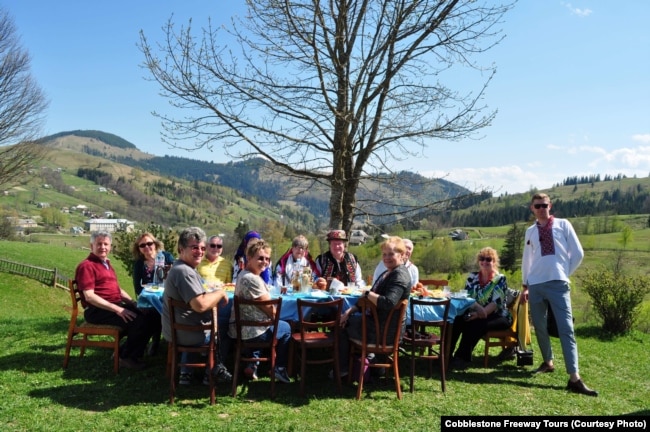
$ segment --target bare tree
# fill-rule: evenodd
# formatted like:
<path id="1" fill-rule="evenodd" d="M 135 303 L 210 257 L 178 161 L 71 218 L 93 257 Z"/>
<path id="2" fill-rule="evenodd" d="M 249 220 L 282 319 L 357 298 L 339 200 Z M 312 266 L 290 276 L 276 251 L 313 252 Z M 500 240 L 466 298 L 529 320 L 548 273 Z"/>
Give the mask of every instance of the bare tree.
<path id="1" fill-rule="evenodd" d="M 41 129 L 43 119 L 42 114 L 49 105 L 43 93 L 32 77 L 30 71 L 30 58 L 27 52 L 21 47 L 14 23 L 12 19 L 5 10 L 0 8 L 0 185 L 8 183 L 25 174 L 26 169 L 43 156 L 45 151 L 44 147 L 34 141 Z"/>
<path id="2" fill-rule="evenodd" d="M 233 158 L 262 156 L 286 174 L 326 185 L 329 190 L 330 227 L 350 230 L 355 215 L 357 190 L 364 179 L 382 172 L 392 173 L 394 161 L 421 156 L 431 140 L 455 140 L 472 135 L 491 122 L 495 114 L 482 105 L 482 96 L 495 71 L 495 65 L 483 69 L 470 58 L 498 44 L 502 37 L 497 25 L 513 3 L 495 6 L 492 1 L 445 0 L 247 0 L 248 14 L 244 19 L 233 19 L 231 28 L 214 29 L 210 23 L 195 37 L 191 22 L 177 30 L 171 17 L 163 29 L 165 40 L 152 46 L 141 31 L 140 46 L 145 58 L 144 65 L 174 107 L 186 109 L 187 117 L 177 118 L 172 114 L 153 112 L 162 120 L 164 141 L 173 146 L 191 149 L 223 145 Z M 458 67 L 468 67 L 483 73 L 478 91 L 462 93 L 446 86 L 439 81 L 456 72 Z"/>

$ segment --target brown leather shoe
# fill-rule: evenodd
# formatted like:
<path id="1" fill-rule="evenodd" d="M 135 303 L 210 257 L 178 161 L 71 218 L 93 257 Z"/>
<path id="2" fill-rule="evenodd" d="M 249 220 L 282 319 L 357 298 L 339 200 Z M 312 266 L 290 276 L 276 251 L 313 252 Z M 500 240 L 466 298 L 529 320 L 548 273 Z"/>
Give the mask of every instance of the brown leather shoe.
<path id="1" fill-rule="evenodd" d="M 542 373 L 551 373 L 555 371 L 555 367 L 545 362 L 543 362 L 534 372 L 535 374 Z"/>
<path id="2" fill-rule="evenodd" d="M 570 390 L 571 392 L 597 397 L 599 393 L 595 390 L 591 389 L 585 385 L 583 381 L 580 379 L 574 382 L 569 379 L 567 386 L 567 390 Z"/>

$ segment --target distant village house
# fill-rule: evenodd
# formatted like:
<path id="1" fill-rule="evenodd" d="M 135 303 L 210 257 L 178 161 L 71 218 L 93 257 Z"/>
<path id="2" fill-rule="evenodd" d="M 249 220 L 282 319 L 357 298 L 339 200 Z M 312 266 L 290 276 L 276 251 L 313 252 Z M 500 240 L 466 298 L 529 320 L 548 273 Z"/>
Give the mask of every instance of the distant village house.
<path id="1" fill-rule="evenodd" d="M 106 219 L 100 218 L 98 219 L 90 219 L 85 221 L 85 229 L 90 232 L 103 230 L 104 231 L 112 232 L 123 231 L 130 232 L 134 230 L 135 223 L 131 221 L 124 219 Z"/>

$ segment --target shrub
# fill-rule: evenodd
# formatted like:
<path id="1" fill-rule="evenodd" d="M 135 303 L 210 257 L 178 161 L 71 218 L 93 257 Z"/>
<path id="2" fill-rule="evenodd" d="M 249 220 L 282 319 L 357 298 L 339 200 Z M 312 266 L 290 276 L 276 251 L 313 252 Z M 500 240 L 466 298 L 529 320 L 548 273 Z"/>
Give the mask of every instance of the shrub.
<path id="1" fill-rule="evenodd" d="M 586 272 L 582 279 L 582 287 L 591 298 L 594 310 L 602 320 L 602 328 L 605 332 L 617 335 L 628 333 L 633 327 L 639 316 L 644 298 L 650 291 L 650 279 L 646 276 L 625 276 L 622 271 L 602 269 L 604 270 L 591 270 Z"/>

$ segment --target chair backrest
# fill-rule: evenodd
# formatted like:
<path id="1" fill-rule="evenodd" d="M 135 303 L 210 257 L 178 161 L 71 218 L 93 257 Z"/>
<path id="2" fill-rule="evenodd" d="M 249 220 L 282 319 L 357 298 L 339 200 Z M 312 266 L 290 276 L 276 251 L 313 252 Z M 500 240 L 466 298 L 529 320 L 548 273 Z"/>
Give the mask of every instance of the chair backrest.
<path id="1" fill-rule="evenodd" d="M 242 337 L 242 327 L 262 327 L 267 328 L 273 325 L 273 332 L 272 345 L 276 347 L 277 341 L 277 331 L 279 318 L 281 313 L 282 300 L 281 296 L 275 299 L 266 300 L 252 299 L 245 299 L 235 294 L 234 299 L 234 309 L 236 329 L 236 338 L 238 343 L 247 342 Z M 254 307 L 263 308 L 268 306 L 273 306 L 275 310 L 274 316 L 263 319 L 258 321 L 254 320 L 244 319 L 241 311 L 242 307 Z M 270 343 L 259 343 L 258 346 L 268 346 Z M 249 347 L 255 345 L 248 343 Z"/>
<path id="2" fill-rule="evenodd" d="M 449 285 L 449 281 L 445 279 L 420 279 L 419 282 L 424 286 L 436 286 L 434 287 L 442 288 Z"/>
<path id="3" fill-rule="evenodd" d="M 410 306 L 411 324 L 414 331 L 415 331 L 421 327 L 434 326 L 441 328 L 441 336 L 445 334 L 448 322 L 449 311 L 451 302 L 450 298 L 438 299 L 419 299 L 413 298 L 410 302 Z M 423 308 L 427 307 L 443 307 L 443 312 L 441 320 L 429 320 L 424 318 L 421 312 Z"/>
<path id="4" fill-rule="evenodd" d="M 71 298 L 72 308 L 71 320 L 73 323 L 75 326 L 77 318 L 79 309 L 78 304 L 81 300 L 81 297 L 75 280 L 71 279 L 68 282 L 69 293 Z"/>
<path id="5" fill-rule="evenodd" d="M 362 342 L 364 346 L 369 346 L 368 333 L 370 326 L 376 336 L 375 347 L 377 351 L 384 352 L 389 352 L 398 348 L 401 335 L 402 325 L 404 323 L 408 301 L 407 299 L 402 300 L 395 305 L 389 312 L 384 323 L 380 323 L 377 306 L 366 298 L 361 298 L 356 305 L 361 308 L 362 320 Z M 392 327 L 396 330 L 393 335 L 389 334 L 393 323 L 397 323 Z M 393 336 L 391 340 L 390 336 Z"/>
<path id="6" fill-rule="evenodd" d="M 301 338 L 303 341 L 305 338 L 305 332 L 316 330 L 328 329 L 337 335 L 340 327 L 340 317 L 342 312 L 343 298 L 339 298 L 329 301 L 319 302 L 321 301 L 312 301 L 299 298 L 297 301 L 297 305 L 299 318 Z M 328 314 L 328 317 L 331 317 L 331 321 L 315 322 L 308 321 L 307 313 L 310 308 L 322 308 L 334 310 L 335 314 Z"/>
<path id="7" fill-rule="evenodd" d="M 201 332 L 210 331 L 213 337 L 217 334 L 217 308 L 213 307 L 211 311 L 212 315 L 211 323 L 197 324 L 183 324 L 177 321 L 176 316 L 178 308 L 184 311 L 188 311 L 192 310 L 190 305 L 182 301 L 168 297 L 168 306 L 170 321 L 172 345 L 179 345 L 177 333 L 179 331 L 196 332 Z"/>

